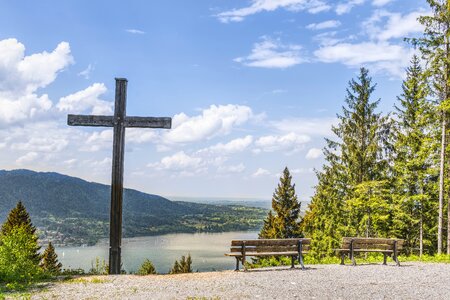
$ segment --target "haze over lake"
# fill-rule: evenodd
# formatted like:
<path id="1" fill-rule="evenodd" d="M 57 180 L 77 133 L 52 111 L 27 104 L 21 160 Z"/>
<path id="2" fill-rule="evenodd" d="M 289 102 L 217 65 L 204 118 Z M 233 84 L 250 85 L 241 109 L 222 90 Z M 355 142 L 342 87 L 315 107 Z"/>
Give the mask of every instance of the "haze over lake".
<path id="1" fill-rule="evenodd" d="M 173 265 L 174 261 L 179 259 L 183 255 L 190 253 L 193 260 L 192 267 L 194 271 L 204 271 L 225 270 L 234 269 L 235 263 L 235 259 L 223 255 L 229 251 L 231 239 L 255 239 L 258 235 L 258 231 L 240 231 L 238 232 L 210 233 L 178 234 L 171 234 L 155 236 L 128 238 L 124 238 L 122 242 L 122 256 L 123 268 L 128 272 L 135 272 L 146 258 L 150 259 L 153 263 L 158 273 L 167 273 Z M 63 264 L 63 268 L 81 268 L 87 271 L 91 268 L 93 262 L 97 257 L 108 262 L 108 240 L 103 240 L 94 246 L 78 247 L 62 247 L 56 248 L 59 260 Z"/>

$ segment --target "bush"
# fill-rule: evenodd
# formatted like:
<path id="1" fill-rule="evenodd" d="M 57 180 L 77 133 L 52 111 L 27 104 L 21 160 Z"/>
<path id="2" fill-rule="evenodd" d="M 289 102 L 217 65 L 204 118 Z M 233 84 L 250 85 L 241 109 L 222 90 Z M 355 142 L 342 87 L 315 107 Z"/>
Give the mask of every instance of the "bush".
<path id="1" fill-rule="evenodd" d="M 189 253 L 187 257 L 183 256 L 181 257 L 180 262 L 176 261 L 175 262 L 173 268 L 168 272 L 171 274 L 190 273 L 192 273 L 192 269 L 191 264 L 192 266 L 192 260 L 190 255 Z"/>
<path id="2" fill-rule="evenodd" d="M 156 271 L 156 270 L 153 264 L 149 259 L 145 259 L 139 270 L 137 271 L 137 275 L 144 275 L 157 274 Z"/>
<path id="3" fill-rule="evenodd" d="M 42 277 L 43 272 L 35 258 L 36 254 L 36 236 L 32 234 L 24 227 L 15 227 L 10 230 L 8 235 L 1 235 L 0 252 L 0 280 L 6 283 L 8 287 L 15 289 L 19 287 L 28 285 Z"/>

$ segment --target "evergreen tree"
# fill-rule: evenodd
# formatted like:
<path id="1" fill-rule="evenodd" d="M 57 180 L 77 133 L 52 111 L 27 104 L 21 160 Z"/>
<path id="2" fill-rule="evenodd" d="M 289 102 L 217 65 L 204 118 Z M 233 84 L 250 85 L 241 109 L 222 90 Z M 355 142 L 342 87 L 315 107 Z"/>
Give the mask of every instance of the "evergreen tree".
<path id="1" fill-rule="evenodd" d="M 40 248 L 37 243 L 38 237 L 36 234 L 36 229 L 33 225 L 30 217 L 24 206 L 20 200 L 15 207 L 8 214 L 7 218 L 0 231 L 0 243 L 3 241 L 4 237 L 10 235 L 13 230 L 17 228 L 23 228 L 26 233 L 28 233 L 31 238 L 34 239 L 35 249 L 34 260 L 36 264 L 40 264 L 41 257 L 39 253 Z"/>
<path id="2" fill-rule="evenodd" d="M 389 124 L 388 119 L 375 112 L 380 100 L 372 102 L 370 98 L 375 88 L 367 69 L 361 68 L 358 78 L 350 81 L 347 91 L 346 104 L 342 109 L 342 114 L 338 115 L 339 123 L 331 129 L 336 136 L 336 140 L 326 139 L 327 145 L 324 150 L 326 163 L 322 171 L 317 173 L 318 181 L 314 195 L 305 216 L 302 227 L 313 239 L 311 247 L 312 253 L 318 257 L 332 253 L 332 248 L 336 248 L 339 244 L 341 237 L 345 235 L 355 235 L 374 236 L 384 234 L 391 218 L 385 218 L 383 213 L 390 209 L 391 201 L 390 197 L 385 197 L 387 178 L 389 174 L 388 153 L 391 149 L 389 142 Z M 385 209 L 379 215 L 375 208 L 380 205 Z M 363 194 L 370 191 L 369 195 Z"/>
<path id="3" fill-rule="evenodd" d="M 276 235 L 275 226 L 275 219 L 272 213 L 272 210 L 270 210 L 268 214 L 266 219 L 264 220 L 264 224 L 258 236 L 259 239 L 268 239 L 272 238 Z"/>
<path id="4" fill-rule="evenodd" d="M 187 255 L 189 256 L 182 256 L 179 262 L 176 260 L 173 267 L 169 272 L 169 274 L 189 273 L 192 273 L 192 260 L 190 254 Z"/>
<path id="5" fill-rule="evenodd" d="M 49 242 L 49 244 L 45 250 L 42 256 L 41 268 L 48 274 L 53 275 L 57 275 L 61 273 L 62 263 L 58 262 L 57 255 L 53 246 L 51 242 Z"/>
<path id="6" fill-rule="evenodd" d="M 272 211 L 269 212 L 259 235 L 259 238 L 292 238 L 301 236 L 300 223 L 300 204 L 297 199 L 297 196 L 295 192 L 295 184 L 291 184 L 292 178 L 287 167 L 284 170 L 279 183 L 272 197 L 272 208 L 276 215 L 272 215 Z"/>
<path id="7" fill-rule="evenodd" d="M 411 62 L 411 66 L 407 68 L 407 76 L 402 85 L 403 94 L 398 97 L 398 103 L 395 107 L 397 116 L 394 137 L 395 141 L 394 168 L 394 179 L 395 191 L 394 195 L 393 234 L 398 237 L 405 239 L 405 248 L 410 254 L 414 248 L 419 248 L 419 255 L 423 254 L 424 244 L 431 245 L 435 235 L 425 229 L 438 226 L 433 215 L 436 210 L 435 195 L 435 183 L 432 179 L 437 177 L 437 170 L 435 166 L 436 155 L 438 146 L 435 138 L 437 131 L 433 108 L 426 98 L 428 91 L 418 57 L 414 56 Z"/>
<path id="8" fill-rule="evenodd" d="M 145 259 L 143 263 L 139 269 L 137 273 L 139 275 L 144 275 L 157 274 L 156 271 L 156 270 L 153 264 L 149 259 Z"/>
<path id="9" fill-rule="evenodd" d="M 25 207 L 21 201 L 19 201 L 16 206 L 16 207 L 11 210 L 7 217 L 7 219 L 3 225 L 0 234 L 5 236 L 9 234 L 14 227 L 24 227 L 28 233 L 32 234 L 36 234 L 36 228 L 32 225 L 30 217 Z"/>
<path id="10" fill-rule="evenodd" d="M 443 236 L 443 219 L 444 197 L 447 196 L 447 211 L 448 217 L 447 232 L 450 233 L 450 172 L 444 172 L 450 168 L 450 151 L 447 146 L 449 141 L 448 138 L 450 134 L 450 0 L 427 0 L 432 12 L 432 15 L 423 16 L 419 17 L 419 21 L 424 27 L 424 34 L 422 38 L 414 39 L 409 39 L 414 45 L 419 47 L 427 67 L 425 71 L 430 83 L 432 93 L 439 104 L 438 109 L 440 113 L 441 125 L 440 177 L 439 186 L 439 208 L 437 250 L 438 254 L 442 252 Z M 447 234 L 447 254 L 450 254 L 450 234 Z"/>

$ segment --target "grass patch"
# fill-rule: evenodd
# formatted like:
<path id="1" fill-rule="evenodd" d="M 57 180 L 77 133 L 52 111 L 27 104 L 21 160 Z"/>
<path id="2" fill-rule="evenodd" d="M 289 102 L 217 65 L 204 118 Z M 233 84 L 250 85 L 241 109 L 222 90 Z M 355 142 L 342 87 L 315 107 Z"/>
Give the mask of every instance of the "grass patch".
<path id="1" fill-rule="evenodd" d="M 109 280 L 103 278 L 95 277 L 90 278 L 88 277 L 85 277 L 81 278 L 72 278 L 65 281 L 66 283 L 75 284 L 81 283 L 84 284 L 100 284 L 109 282 Z"/>

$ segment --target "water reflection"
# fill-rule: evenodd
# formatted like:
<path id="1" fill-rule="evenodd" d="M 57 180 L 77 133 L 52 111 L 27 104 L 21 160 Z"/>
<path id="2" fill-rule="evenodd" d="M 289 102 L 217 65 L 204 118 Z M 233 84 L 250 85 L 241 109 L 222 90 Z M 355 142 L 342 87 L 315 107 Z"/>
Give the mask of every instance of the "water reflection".
<path id="1" fill-rule="evenodd" d="M 172 266 L 175 260 L 180 258 L 181 255 L 191 254 L 193 261 L 193 271 L 208 271 L 234 269 L 235 262 L 232 258 L 223 256 L 229 249 L 231 240 L 236 239 L 253 239 L 257 238 L 258 232 L 227 232 L 225 233 L 206 233 L 184 234 L 172 234 L 157 236 L 130 238 L 123 239 L 122 244 L 122 254 L 123 268 L 128 272 L 135 272 L 146 258 L 150 259 L 154 264 L 158 273 L 167 273 Z M 63 268 L 81 268 L 87 270 L 91 269 L 91 263 L 97 257 L 108 260 L 108 240 L 102 240 L 97 245 L 88 247 L 61 247 L 56 249 L 60 261 L 63 265 Z"/>

